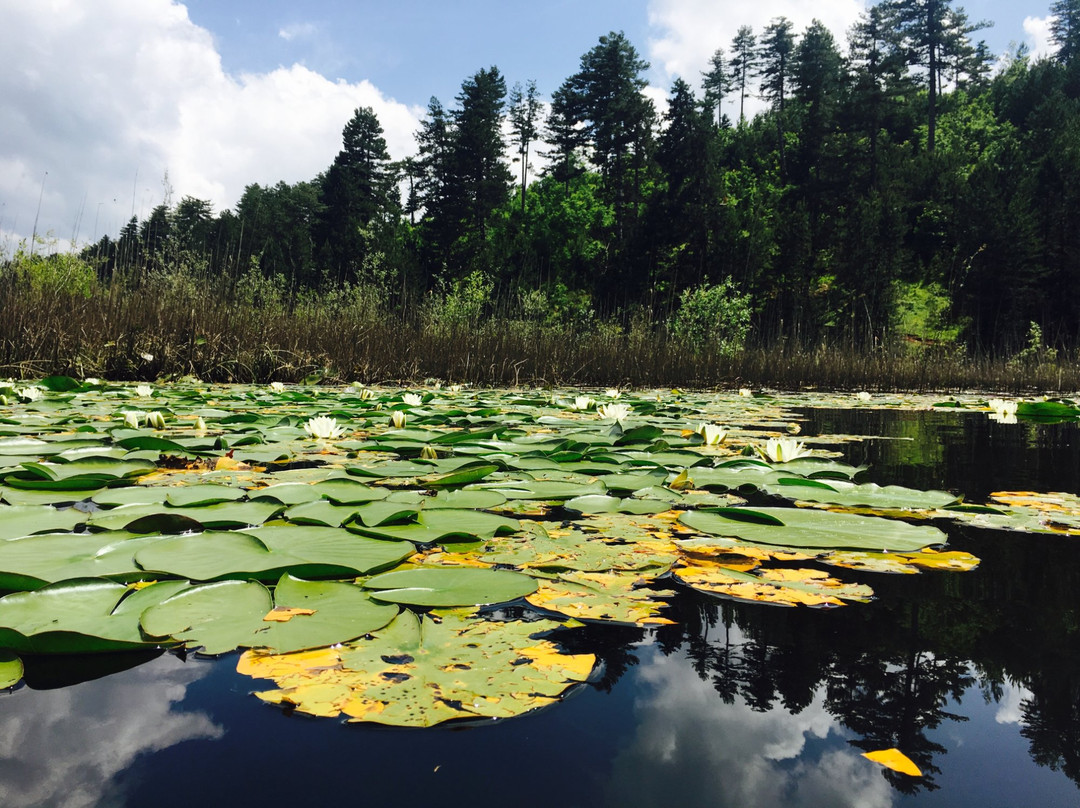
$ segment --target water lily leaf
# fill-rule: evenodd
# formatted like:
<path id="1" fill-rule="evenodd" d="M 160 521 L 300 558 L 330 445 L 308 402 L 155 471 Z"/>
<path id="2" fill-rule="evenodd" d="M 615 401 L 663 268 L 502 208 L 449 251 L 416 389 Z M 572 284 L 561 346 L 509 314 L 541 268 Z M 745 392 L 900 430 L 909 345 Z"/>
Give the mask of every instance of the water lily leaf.
<path id="1" fill-rule="evenodd" d="M 61 581 L 31 592 L 17 592 L 0 598 L 0 646 L 24 653 L 81 653 L 128 650 L 162 644 L 159 639 L 148 637 L 141 632 L 138 621 L 140 613 L 187 584 L 183 582 L 163 582 L 135 591 L 122 584 L 100 579 L 84 578 Z"/>
<path id="2" fill-rule="evenodd" d="M 980 559 L 969 553 L 961 551 L 937 551 L 927 549 L 917 553 L 894 553 L 890 554 L 847 551 L 842 551 L 827 553 L 819 557 L 820 562 L 833 566 L 873 572 L 911 574 L 926 570 L 965 572 L 977 569 Z"/>
<path id="3" fill-rule="evenodd" d="M 367 527 L 371 528 L 416 519 L 420 507 L 402 502 L 386 501 L 384 502 L 369 502 L 356 510 L 356 517 Z"/>
<path id="4" fill-rule="evenodd" d="M 1056 401 L 1022 401 L 1017 404 L 1016 416 L 1037 419 L 1070 419 L 1080 416 L 1080 407 Z"/>
<path id="5" fill-rule="evenodd" d="M 372 602 L 367 593 L 351 583 L 307 581 L 285 574 L 279 581 L 272 599 L 266 588 L 255 582 L 229 581 L 191 586 L 143 612 L 140 622 L 145 632 L 161 636 L 170 636 L 210 655 L 225 653 L 240 647 L 269 649 L 279 653 L 288 653 L 345 642 L 386 625 L 399 613 L 396 607 Z M 281 621 L 266 619 L 275 607 L 293 610 L 293 619 Z"/>
<path id="6" fill-rule="evenodd" d="M 361 482 L 342 478 L 335 478 L 316 483 L 313 487 L 323 497 L 335 504 L 346 505 L 361 504 L 384 499 L 389 493 L 389 489 L 369 486 Z"/>
<path id="7" fill-rule="evenodd" d="M 76 526 L 85 522 L 87 518 L 86 514 L 71 508 L 58 509 L 48 505 L 20 505 L 18 506 L 0 506 L 0 540 L 14 538 L 38 533 L 73 530 Z"/>
<path id="8" fill-rule="evenodd" d="M 491 570 L 471 568 L 451 568 L 417 567 L 418 568 L 396 570 L 375 576 L 364 582 L 365 587 L 374 591 L 373 596 L 381 600 L 410 605 L 443 607 L 458 606 L 473 606 L 507 602 L 524 596 L 536 590 L 536 581 L 530 577 L 508 570 Z"/>
<path id="9" fill-rule="evenodd" d="M 714 512 L 698 511 L 685 512 L 678 518 L 683 524 L 705 533 L 738 538 L 746 542 L 800 548 L 851 549 L 884 552 L 914 552 L 933 545 L 946 544 L 946 535 L 932 526 L 917 526 L 884 518 L 793 508 L 733 508 Z M 758 516 L 777 520 L 783 524 L 758 524 L 728 517 L 733 510 L 740 516 Z"/>
<path id="10" fill-rule="evenodd" d="M 435 489 L 457 487 L 476 482 L 498 471 L 500 466 L 492 464 L 480 464 L 465 468 L 434 478 L 430 477 L 424 478 L 424 484 L 428 487 Z"/>
<path id="11" fill-rule="evenodd" d="M 895 771 L 915 777 L 922 777 L 922 772 L 913 761 L 897 749 L 891 749 L 866 752 L 861 754 L 872 761 Z"/>
<path id="12" fill-rule="evenodd" d="M 166 493 L 166 502 L 171 506 L 177 507 L 194 506 L 203 506 L 243 499 L 245 495 L 244 491 L 225 485 L 207 483 L 169 488 Z"/>
<path id="13" fill-rule="evenodd" d="M 290 508 L 283 513 L 284 517 L 293 523 L 339 527 L 353 519 L 361 507 L 360 505 L 336 505 L 326 500 L 317 500 L 300 504 Z"/>
<path id="14" fill-rule="evenodd" d="M 431 462 L 419 461 L 392 461 L 370 466 L 352 465 L 348 466 L 344 469 L 350 475 L 380 479 L 385 478 L 405 478 L 418 477 L 432 474 L 435 468 Z"/>
<path id="15" fill-rule="evenodd" d="M 138 549 L 159 540 L 160 536 L 141 537 L 125 532 L 89 533 L 56 533 L 34 535 L 0 542 L 0 589 L 17 590 L 37 589 L 47 584 L 67 579 L 88 577 L 105 578 L 125 583 L 146 578 L 146 574 L 134 561 L 133 556 Z"/>
<path id="16" fill-rule="evenodd" d="M 481 488 L 497 491 L 510 500 L 518 499 L 550 501 L 564 500 L 589 494 L 601 494 L 607 490 L 602 482 L 587 483 L 567 482 L 556 480 L 514 480 L 504 482 L 484 484 Z"/>
<path id="17" fill-rule="evenodd" d="M 439 542 L 452 538 L 469 541 L 491 538 L 498 534 L 512 533 L 520 529 L 520 523 L 514 519 L 482 512 L 446 508 L 440 509 L 421 510 L 413 523 L 397 525 L 393 524 L 370 526 L 353 523 L 348 528 L 363 535 L 379 538 L 405 540 L 420 544 Z"/>
<path id="18" fill-rule="evenodd" d="M 495 508 L 507 502 L 506 496 L 497 491 L 475 489 L 463 490 L 444 490 L 437 491 L 435 497 L 424 497 L 420 500 L 424 509 L 450 508 L 455 509 L 488 509 Z"/>
<path id="19" fill-rule="evenodd" d="M 910 509 L 931 510 L 955 504 L 960 500 L 956 495 L 942 491 L 925 491 L 891 485 L 882 487 L 875 484 L 856 484 L 846 481 L 834 480 L 829 485 L 814 480 L 782 479 L 775 484 L 766 484 L 764 488 L 768 493 L 776 494 L 789 499 L 833 504 L 851 507 L 864 507 L 878 509 Z"/>
<path id="20" fill-rule="evenodd" d="M 92 500 L 95 504 L 106 508 L 137 504 L 149 504 L 164 505 L 170 489 L 160 486 L 133 485 L 121 488 L 103 490 L 93 496 Z"/>
<path id="21" fill-rule="evenodd" d="M 554 578 L 543 578 L 538 581 L 538 590 L 525 598 L 535 607 L 556 612 L 583 621 L 609 622 L 642 625 L 671 624 L 672 621 L 660 615 L 660 609 L 666 605 L 663 599 L 675 595 L 671 590 L 657 590 L 646 587 L 647 579 L 638 574 L 622 572 L 573 572 L 561 574 Z"/>
<path id="22" fill-rule="evenodd" d="M 21 681 L 23 674 L 23 664 L 21 659 L 17 655 L 10 651 L 6 650 L 0 650 L 0 689 L 5 689 L 13 687 Z"/>
<path id="23" fill-rule="evenodd" d="M 0 486 L 0 498 L 9 505 L 51 505 L 58 506 L 86 500 L 102 492 L 102 489 L 94 489 L 70 491 L 52 491 L 16 489 Z"/>
<path id="24" fill-rule="evenodd" d="M 587 679 L 596 661 L 592 654 L 564 655 L 552 642 L 533 636 L 558 626 L 549 620 L 527 623 L 468 620 L 450 613 L 437 621 L 428 616 L 418 617 L 407 610 L 369 639 L 359 640 L 342 648 L 287 655 L 246 652 L 241 658 L 237 671 L 254 677 L 274 679 L 279 689 L 255 694 L 266 702 L 291 705 L 300 712 L 324 716 L 346 715 L 350 720 L 401 726 L 429 727 L 448 720 L 511 717 L 554 702 L 569 686 Z"/>
<path id="25" fill-rule="evenodd" d="M 126 529 L 135 532 L 168 532 L 170 525 L 184 525 L 181 529 L 187 530 L 200 527 L 211 530 L 235 529 L 264 523 L 285 509 L 279 503 L 268 501 L 235 501 L 203 506 L 176 508 L 158 506 L 152 503 L 127 505 L 94 514 L 86 522 L 96 528 L 110 530 Z"/>
<path id="26" fill-rule="evenodd" d="M 872 588 L 861 584 L 848 584 L 830 577 L 823 571 L 811 569 L 758 569 L 753 572 L 745 572 L 709 562 L 687 559 L 673 571 L 676 579 L 699 591 L 741 600 L 787 606 L 804 605 L 818 607 L 844 605 L 845 601 L 868 602 L 873 596 Z"/>
<path id="27" fill-rule="evenodd" d="M 25 471 L 41 479 L 54 482 L 70 482 L 74 479 L 112 481 L 144 475 L 157 469 L 154 463 L 143 460 L 122 460 L 104 457 L 92 457 L 61 463 L 25 463 L 21 466 Z"/>
<path id="28" fill-rule="evenodd" d="M 587 514 L 612 513 L 643 514 L 659 513 L 669 510 L 671 506 L 669 502 L 665 501 L 631 498 L 621 498 L 604 495 L 588 495 L 568 500 L 563 504 L 564 508 L 572 512 Z"/>
<path id="29" fill-rule="evenodd" d="M 323 499 L 322 493 L 313 484 L 303 483 L 281 483 L 261 488 L 248 490 L 248 496 L 251 500 L 270 499 L 281 503 L 287 506 L 291 506 Z"/>
<path id="30" fill-rule="evenodd" d="M 366 574 L 393 566 L 413 553 L 413 545 L 402 542 L 390 542 L 364 538 L 336 528 L 292 525 L 272 525 L 246 531 L 213 532 L 167 537 L 137 552 L 134 560 L 143 569 L 200 581 L 248 577 L 266 581 L 276 580 L 286 571 L 305 577 L 337 577 Z"/>

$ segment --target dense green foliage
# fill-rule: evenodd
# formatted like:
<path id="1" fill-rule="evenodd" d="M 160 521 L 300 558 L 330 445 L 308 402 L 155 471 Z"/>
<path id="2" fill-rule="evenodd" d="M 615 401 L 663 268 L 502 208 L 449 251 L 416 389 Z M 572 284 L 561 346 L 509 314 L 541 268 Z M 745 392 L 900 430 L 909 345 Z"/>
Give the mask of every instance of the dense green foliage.
<path id="1" fill-rule="evenodd" d="M 1034 323 L 1048 347 L 1075 348 L 1080 320 L 1080 195 L 1080 1 L 1058 0 L 1052 4 L 1055 57 L 1033 61 L 1020 48 L 994 73 L 992 55 L 971 37 L 979 29 L 952 0 L 880 0 L 848 31 L 849 51 L 840 53 L 835 34 L 816 21 L 801 33 L 782 17 L 757 33 L 744 26 L 727 49 L 718 46 L 698 91 L 678 78 L 662 114 L 643 93 L 647 64 L 621 32 L 602 36 L 543 108 L 534 82 L 511 89 L 496 66 L 465 79 L 451 109 L 433 97 L 417 135 L 417 156 L 392 163 L 372 109 L 358 109 L 344 128 L 342 150 L 324 173 L 305 183 L 249 186 L 235 208 L 215 214 L 207 201 L 189 198 L 160 206 L 82 253 L 103 280 L 120 279 L 127 289 L 182 267 L 185 275 L 268 289 L 290 310 L 312 294 L 361 296 L 374 310 L 410 318 L 451 303 L 451 318 L 470 322 L 493 314 L 525 319 L 606 320 L 624 329 L 641 320 L 667 326 L 692 290 L 719 284 L 748 299 L 750 345 L 922 345 L 1006 358 L 1024 348 Z M 770 106 L 751 119 L 743 116 L 744 99 L 757 94 Z M 734 123 L 721 110 L 725 98 L 740 110 Z M 539 178 L 529 164 L 538 154 L 547 158 Z"/>

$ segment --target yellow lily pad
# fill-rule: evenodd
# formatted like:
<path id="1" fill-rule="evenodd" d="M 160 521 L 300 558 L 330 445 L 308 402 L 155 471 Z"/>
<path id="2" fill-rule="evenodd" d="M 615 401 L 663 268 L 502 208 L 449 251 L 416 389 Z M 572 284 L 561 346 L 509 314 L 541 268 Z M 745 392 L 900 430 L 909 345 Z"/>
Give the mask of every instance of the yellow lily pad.
<path id="1" fill-rule="evenodd" d="M 867 752 L 863 753 L 863 756 L 874 762 L 893 770 L 912 776 L 921 777 L 922 773 L 916 764 L 909 758 L 897 749 L 891 747 L 890 749 Z"/>

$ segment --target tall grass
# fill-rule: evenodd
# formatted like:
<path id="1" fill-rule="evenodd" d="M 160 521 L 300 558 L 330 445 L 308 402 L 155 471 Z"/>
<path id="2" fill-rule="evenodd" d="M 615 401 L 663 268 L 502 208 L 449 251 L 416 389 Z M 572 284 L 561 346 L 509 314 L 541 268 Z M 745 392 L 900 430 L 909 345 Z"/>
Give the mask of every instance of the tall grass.
<path id="1" fill-rule="evenodd" d="M 941 391 L 981 389 L 1020 394 L 1080 391 L 1080 373 L 1075 356 L 971 357 L 954 350 L 903 345 L 867 350 L 844 344 L 754 346 L 733 354 L 690 350 L 659 321 L 641 315 L 625 323 L 597 319 L 560 322 L 532 317 L 508 304 L 492 317 L 434 298 L 404 313 L 388 311 L 385 300 L 373 290 L 360 287 L 339 289 L 328 295 L 295 295 L 257 276 L 238 282 L 202 279 L 182 271 L 100 283 L 9 267 L 0 272 L 0 376 L 37 377 L 53 374 L 139 380 L 193 376 L 209 382 L 403 382 L 430 378 L 488 386 L 526 385 L 744 387 Z"/>

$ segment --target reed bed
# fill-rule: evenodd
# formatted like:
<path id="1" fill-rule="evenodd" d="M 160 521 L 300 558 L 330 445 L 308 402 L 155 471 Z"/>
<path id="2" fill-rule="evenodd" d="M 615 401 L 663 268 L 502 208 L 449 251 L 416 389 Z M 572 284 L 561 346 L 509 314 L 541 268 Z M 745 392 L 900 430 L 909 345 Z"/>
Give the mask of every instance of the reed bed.
<path id="1" fill-rule="evenodd" d="M 847 344 L 755 345 L 733 355 L 691 349 L 668 333 L 663 323 L 640 317 L 625 325 L 612 320 L 565 324 L 523 320 L 509 307 L 496 316 L 470 321 L 444 317 L 436 305 L 415 305 L 410 313 L 390 312 L 376 300 L 362 296 L 285 300 L 281 295 L 259 300 L 222 287 L 163 278 L 97 285 L 89 294 L 37 286 L 10 275 L 0 278 L 0 376 L 31 378 L 54 374 L 122 380 L 153 380 L 193 376 L 208 382 L 335 382 L 394 383 L 430 379 L 487 386 L 553 385 L 566 386 L 655 386 L 942 392 L 983 389 L 1013 394 L 1058 393 L 1080 390 L 1080 368 L 1074 355 L 1035 359 L 967 355 L 953 348 L 897 345 L 867 349 Z"/>

